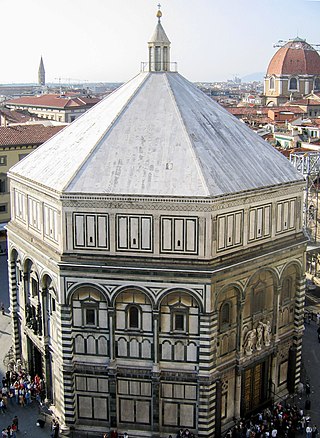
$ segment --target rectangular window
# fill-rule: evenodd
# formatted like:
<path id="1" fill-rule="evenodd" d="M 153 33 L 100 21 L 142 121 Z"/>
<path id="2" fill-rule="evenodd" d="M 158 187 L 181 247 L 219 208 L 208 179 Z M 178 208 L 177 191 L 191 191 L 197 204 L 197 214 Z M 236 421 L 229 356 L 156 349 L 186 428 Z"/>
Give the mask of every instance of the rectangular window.
<path id="1" fill-rule="evenodd" d="M 0 176 L 0 193 L 6 193 L 7 189 L 7 179 L 6 175 L 2 174 L 4 175 Z"/>
<path id="2" fill-rule="evenodd" d="M 184 333 L 188 332 L 189 328 L 189 323 L 188 319 L 189 315 L 187 309 L 182 309 L 178 307 L 179 308 L 172 308 L 171 311 L 171 332 L 175 332 Z"/>
<path id="3" fill-rule="evenodd" d="M 21 220 L 25 222 L 26 220 L 26 199 L 25 195 L 24 195 L 18 191 L 15 190 L 14 194 L 15 206 L 15 216 Z"/>
<path id="4" fill-rule="evenodd" d="M 0 156 L 0 166 L 6 166 L 7 164 L 7 156 Z"/>
<path id="5" fill-rule="evenodd" d="M 296 222 L 296 205 L 297 199 L 292 199 L 284 201 L 277 203 L 277 218 L 276 225 L 277 223 L 276 232 L 279 233 L 286 232 L 294 229 Z"/>
<path id="6" fill-rule="evenodd" d="M 53 208 L 45 204 L 44 205 L 43 213 L 44 229 L 44 235 L 47 237 L 56 241 L 58 240 L 58 230 L 57 211 Z"/>
<path id="7" fill-rule="evenodd" d="M 223 215 L 217 217 L 217 228 L 218 226 L 217 235 L 218 240 L 217 243 L 217 250 L 219 251 L 228 249 L 242 245 L 243 225 L 243 211 L 239 211 Z"/>
<path id="8" fill-rule="evenodd" d="M 108 215 L 78 213 L 73 215 L 74 243 L 74 247 L 78 249 L 92 248 L 101 249 L 109 249 L 109 228 Z M 57 219 L 55 217 L 55 222 Z"/>
<path id="9" fill-rule="evenodd" d="M 185 331 L 185 314 L 181 313 L 175 313 L 174 320 L 174 329 L 177 331 Z"/>
<path id="10" fill-rule="evenodd" d="M 152 216 L 128 215 L 117 215 L 117 232 L 118 236 L 117 245 L 117 250 L 134 251 L 147 251 L 149 252 L 153 250 L 152 245 L 153 240 L 152 236 L 153 232 L 153 223 Z"/>
<path id="11" fill-rule="evenodd" d="M 94 308 L 86 308 L 85 311 L 85 321 L 86 325 L 96 325 L 96 309 Z"/>
<path id="12" fill-rule="evenodd" d="M 29 210 L 29 225 L 36 230 L 40 231 L 41 227 L 41 219 L 40 221 L 41 215 L 41 206 L 40 202 L 35 199 L 30 197 L 29 200 L 28 204 Z"/>
<path id="13" fill-rule="evenodd" d="M 190 217 L 186 218 L 182 217 L 169 217 L 161 217 L 160 228 L 160 240 L 161 238 L 160 247 L 162 253 L 190 253 L 197 254 L 198 250 L 198 217 Z"/>
<path id="14" fill-rule="evenodd" d="M 270 228 L 271 206 L 269 203 L 268 205 L 255 207 L 249 210 L 249 225 L 248 238 L 249 242 L 252 241 L 268 237 L 270 237 Z"/>
<path id="15" fill-rule="evenodd" d="M 0 213 L 6 213 L 7 211 L 7 204 L 0 204 Z"/>
<path id="16" fill-rule="evenodd" d="M 91 215 L 87 215 L 86 218 L 86 246 L 91 247 L 95 247 L 96 245 L 96 238 L 95 234 L 96 228 L 96 220 L 95 216 Z"/>
<path id="17" fill-rule="evenodd" d="M 26 157 L 28 154 L 29 153 L 25 153 L 23 154 L 19 154 L 19 161 Z"/>

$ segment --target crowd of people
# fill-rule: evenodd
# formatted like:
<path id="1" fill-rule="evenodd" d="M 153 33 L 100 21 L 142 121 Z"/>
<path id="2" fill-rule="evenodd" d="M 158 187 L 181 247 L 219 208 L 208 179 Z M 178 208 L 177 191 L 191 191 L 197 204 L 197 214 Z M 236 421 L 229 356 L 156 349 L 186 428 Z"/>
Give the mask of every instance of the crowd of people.
<path id="1" fill-rule="evenodd" d="M 16 434 L 19 430 L 18 425 L 18 417 L 16 416 L 14 416 L 11 422 L 7 427 L 2 429 L 1 437 L 4 438 L 10 437 L 12 438 L 16 438 Z"/>
<path id="2" fill-rule="evenodd" d="M 311 418 L 305 414 L 303 409 L 299 408 L 295 405 L 278 403 L 271 409 L 268 408 L 249 419 L 240 420 L 232 429 L 228 431 L 226 436 L 232 438 L 253 438 L 278 437 L 294 438 L 302 435 L 308 438 L 318 438 L 319 433 L 316 425 L 311 425 Z"/>
<path id="3" fill-rule="evenodd" d="M 29 374 L 21 370 L 19 371 L 10 371 L 10 369 L 2 379 L 2 387 L 0 393 L 0 415 L 5 415 L 8 408 L 8 404 L 23 407 L 32 403 L 32 400 L 36 400 L 40 403 L 44 397 L 44 381 L 36 374 L 33 379 Z M 8 437 L 15 438 L 18 430 L 18 417 L 15 415 L 10 424 L 1 430 L 1 438 L 6 438 Z"/>
<path id="4" fill-rule="evenodd" d="M 2 380 L 2 387 L 0 397 L 0 409 L 1 413 L 5 413 L 8 403 L 14 404 L 14 403 L 23 407 L 31 403 L 34 398 L 36 401 L 41 402 L 44 397 L 44 381 L 36 374 L 33 379 L 29 374 L 21 370 L 20 372 L 14 371 L 8 371 Z"/>

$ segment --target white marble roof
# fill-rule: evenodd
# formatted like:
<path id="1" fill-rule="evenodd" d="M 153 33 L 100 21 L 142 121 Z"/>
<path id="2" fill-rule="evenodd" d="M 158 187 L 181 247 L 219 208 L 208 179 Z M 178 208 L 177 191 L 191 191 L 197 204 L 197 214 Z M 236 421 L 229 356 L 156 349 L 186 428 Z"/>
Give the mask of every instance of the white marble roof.
<path id="1" fill-rule="evenodd" d="M 106 98 L 78 119 L 11 168 L 10 174 L 19 176 L 64 193 L 77 193 L 167 196 L 210 197 L 271 186 L 303 179 L 286 158 L 242 123 L 177 73 L 141 73 Z"/>
<path id="2" fill-rule="evenodd" d="M 170 44 L 170 42 L 160 22 L 158 22 L 149 42 L 150 43 L 161 43 Z"/>

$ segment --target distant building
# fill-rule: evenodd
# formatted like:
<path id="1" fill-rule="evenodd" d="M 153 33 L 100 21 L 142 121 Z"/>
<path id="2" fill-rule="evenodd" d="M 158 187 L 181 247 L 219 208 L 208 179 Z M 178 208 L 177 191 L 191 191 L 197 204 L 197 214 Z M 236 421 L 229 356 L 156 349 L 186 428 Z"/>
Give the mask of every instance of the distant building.
<path id="1" fill-rule="evenodd" d="M 304 110 L 308 117 L 320 117 L 320 92 L 316 93 L 315 92 L 311 92 L 311 93 L 307 95 L 302 99 L 297 100 L 292 102 L 288 102 L 286 105 L 294 106 L 298 106 L 302 109 Z"/>
<path id="2" fill-rule="evenodd" d="M 283 104 L 289 100 L 299 99 L 313 91 L 320 91 L 320 56 L 314 48 L 304 40 L 300 38 L 296 38 L 283 45 L 275 54 L 269 64 L 265 78 L 264 85 L 264 97 L 266 105 L 279 105 Z"/>
<path id="3" fill-rule="evenodd" d="M 98 434 L 115 429 L 122 435 L 126 431 L 132 436 L 158 437 L 176 433 L 179 428 L 188 428 L 200 438 L 220 437 L 238 419 L 257 412 L 295 391 L 300 380 L 303 316 L 306 239 L 302 231 L 302 212 L 304 180 L 286 158 L 178 73 L 170 70 L 169 43 L 161 24 L 159 10 L 156 31 L 149 45 L 150 67 L 133 78 L 10 170 L 12 219 L 8 225 L 8 260 L 14 355 L 28 365 L 30 375 L 38 374 L 45 379 L 45 391 L 64 434 Z"/>
<path id="4" fill-rule="evenodd" d="M 5 107 L 11 109 L 16 109 L 27 110 L 29 113 L 45 119 L 54 120 L 65 123 L 70 123 L 97 103 L 101 99 L 90 97 L 69 97 L 68 95 L 52 94 L 44 94 L 39 96 L 28 96 L 10 100 L 5 102 Z"/>
<path id="5" fill-rule="evenodd" d="M 45 84 L 45 72 L 43 60 L 42 56 L 41 55 L 40 63 L 38 71 L 38 84 L 42 86 L 46 85 Z"/>
<path id="6" fill-rule="evenodd" d="M 31 122 L 40 121 L 39 123 L 41 123 L 41 119 L 35 115 L 31 115 L 27 110 L 10 110 L 6 108 L 1 108 L 0 111 L 0 126 L 4 127 L 8 126 L 26 124 L 26 123 L 30 124 Z"/>
<path id="7" fill-rule="evenodd" d="M 0 230 L 10 219 L 10 201 L 9 186 L 7 176 L 8 169 L 26 156 L 36 148 L 61 130 L 65 126 L 44 126 L 40 124 L 38 125 L 26 125 L 18 126 L 0 127 Z"/>

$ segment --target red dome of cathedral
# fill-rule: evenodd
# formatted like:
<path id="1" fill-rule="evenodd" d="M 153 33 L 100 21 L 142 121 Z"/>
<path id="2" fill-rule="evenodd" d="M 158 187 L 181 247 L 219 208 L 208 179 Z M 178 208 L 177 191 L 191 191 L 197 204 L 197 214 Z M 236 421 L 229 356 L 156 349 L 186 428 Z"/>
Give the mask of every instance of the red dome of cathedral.
<path id="1" fill-rule="evenodd" d="M 314 48 L 304 40 L 299 38 L 295 38 L 287 43 L 277 51 L 271 60 L 267 71 L 267 75 L 280 75 L 284 74 L 289 75 L 320 75 L 320 56 Z"/>

